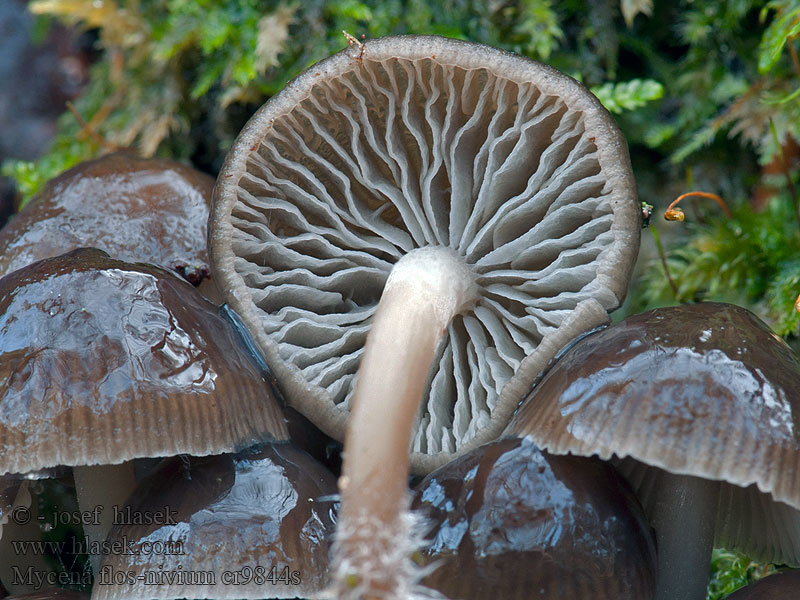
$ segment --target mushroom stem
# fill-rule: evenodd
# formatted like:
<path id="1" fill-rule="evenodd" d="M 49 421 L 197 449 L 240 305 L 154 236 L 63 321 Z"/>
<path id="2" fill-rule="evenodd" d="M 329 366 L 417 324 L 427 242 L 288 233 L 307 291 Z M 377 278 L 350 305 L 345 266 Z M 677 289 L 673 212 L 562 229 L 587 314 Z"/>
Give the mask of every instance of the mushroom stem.
<path id="1" fill-rule="evenodd" d="M 702 600 L 706 599 L 719 497 L 720 482 L 684 475 L 678 475 L 662 471 L 660 485 L 663 492 L 655 503 L 652 515 L 652 524 L 656 533 L 658 564 L 656 600 Z"/>
<path id="2" fill-rule="evenodd" d="M 27 595 L 41 590 L 36 584 L 37 578 L 42 577 L 45 583 L 55 574 L 49 561 L 51 557 L 41 551 L 20 551 L 16 544 L 23 540 L 22 545 L 31 547 L 42 540 L 44 518 L 39 512 L 39 498 L 31 493 L 29 481 L 23 480 L 12 506 L 17 508 L 24 507 L 30 510 L 9 517 L 9 521 L 2 525 L 2 537 L 0 541 L 0 588 L 5 587 L 11 595 Z"/>
<path id="3" fill-rule="evenodd" d="M 88 558 L 94 573 L 97 573 L 102 557 L 99 551 L 114 523 L 115 513 L 121 512 L 128 497 L 136 487 L 136 482 L 132 460 L 116 465 L 73 466 L 73 476 L 79 508 L 88 517 L 83 524 L 86 547 L 89 551 Z"/>
<path id="4" fill-rule="evenodd" d="M 360 364 L 344 446 L 343 473 L 339 483 L 342 501 L 334 550 L 334 592 L 338 598 L 409 598 L 414 581 L 411 554 L 415 550 L 409 515 L 408 458 L 411 436 L 437 347 L 452 318 L 475 301 L 477 290 L 472 274 L 462 259 L 453 250 L 443 247 L 427 247 L 414 250 L 400 259 L 392 269 L 380 300 Z"/>

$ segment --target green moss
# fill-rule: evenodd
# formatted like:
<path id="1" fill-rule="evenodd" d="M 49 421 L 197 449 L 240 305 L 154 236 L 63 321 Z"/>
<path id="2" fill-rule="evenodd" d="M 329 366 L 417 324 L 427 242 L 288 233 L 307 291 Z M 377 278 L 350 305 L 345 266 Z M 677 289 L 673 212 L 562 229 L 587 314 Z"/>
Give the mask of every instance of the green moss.
<path id="1" fill-rule="evenodd" d="M 37 161 L 5 161 L 0 170 L 1 175 L 13 178 L 16 182 L 23 199 L 21 208 L 35 195 L 48 180 L 82 161 L 91 157 L 95 151 L 91 143 L 66 136 L 59 136 L 47 154 Z"/>
<path id="2" fill-rule="evenodd" d="M 712 573 L 709 585 L 707 600 L 721 600 L 736 590 L 749 584 L 775 571 L 775 567 L 771 565 L 764 565 L 754 562 L 745 556 L 741 554 L 723 549 L 714 549 L 712 557 Z"/>
<path id="3" fill-rule="evenodd" d="M 745 202 L 734 208 L 733 218 L 724 218 L 715 207 L 702 211 L 709 220 L 706 224 L 691 222 L 684 223 L 684 243 L 674 243 L 667 253 L 667 265 L 679 292 L 675 295 L 661 266 L 655 263 L 646 271 L 639 301 L 645 306 L 663 305 L 679 302 L 711 300 L 733 302 L 741 305 L 757 307 L 758 311 L 781 336 L 796 336 L 800 331 L 800 319 L 794 305 L 800 290 L 800 227 L 790 199 L 783 193 L 772 199 L 763 212 L 756 212 Z"/>
<path id="4" fill-rule="evenodd" d="M 676 194 L 698 188 L 719 193 L 733 206 L 733 218 L 725 219 L 714 206 L 691 211 L 684 225 L 658 225 L 678 292 L 675 296 L 657 259 L 646 268 L 630 310 L 697 299 L 732 300 L 751 308 L 770 321 L 780 334 L 796 341 L 800 332 L 800 315 L 792 308 L 800 290 L 800 230 L 785 174 L 767 176 L 759 170 L 800 137 L 800 68 L 796 57 L 800 18 L 796 0 L 684 0 L 677 2 L 563 0 L 326 0 L 103 0 L 32 0 L 29 8 L 96 32 L 100 58 L 91 68 L 90 83 L 75 106 L 89 129 L 68 112 L 59 120 L 58 133 L 49 152 L 35 162 L 6 161 L 1 172 L 14 178 L 27 199 L 49 178 L 110 146 L 136 147 L 141 153 L 194 159 L 213 172 L 249 113 L 300 71 L 346 45 L 342 29 L 359 38 L 405 33 L 438 34 L 490 44 L 548 62 L 591 86 L 617 118 L 630 144 L 642 199 L 655 206 L 654 220 Z M 711 598 L 718 598 L 762 569 L 738 555 L 716 551 Z M 751 209 L 754 189 L 769 184 L 776 191 L 764 212 Z M 788 164 L 788 177 L 797 180 L 796 165 Z M 685 168 L 693 166 L 694 178 L 682 179 Z"/>
<path id="5" fill-rule="evenodd" d="M 107 0 L 101 4 L 88 0 L 34 0 L 30 9 L 97 32 L 101 58 L 91 69 L 89 85 L 76 104 L 77 112 L 89 123 L 91 132 L 82 127 L 73 115 L 68 114 L 61 120 L 51 152 L 36 162 L 7 161 L 2 171 L 16 179 L 26 200 L 59 171 L 102 150 L 96 139 L 103 138 L 105 147 L 133 147 L 146 156 L 158 153 L 183 160 L 205 151 L 211 170 L 217 166 L 242 123 L 238 105 L 258 106 L 306 67 L 346 46 L 345 30 L 358 38 L 407 33 L 443 35 L 483 42 L 541 59 L 565 57 L 571 53 L 561 51 L 567 37 L 561 25 L 564 19 L 581 13 L 577 5 L 559 13 L 551 0 L 487 3 L 476 0 L 346 0 L 297 2 L 293 0 Z M 609 107 L 630 109 L 655 97 L 655 81 L 602 88 Z"/>

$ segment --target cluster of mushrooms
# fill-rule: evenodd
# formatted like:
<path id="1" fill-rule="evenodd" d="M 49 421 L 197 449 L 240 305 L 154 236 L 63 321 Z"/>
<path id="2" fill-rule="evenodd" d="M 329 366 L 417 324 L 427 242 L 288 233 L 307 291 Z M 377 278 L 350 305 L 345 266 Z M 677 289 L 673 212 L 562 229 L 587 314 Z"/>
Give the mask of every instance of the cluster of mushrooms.
<path id="1" fill-rule="evenodd" d="M 42 533 L 31 478 L 73 476 L 93 574 L 92 599 L 135 598 L 539 599 L 703 600 L 713 542 L 780 564 L 800 566 L 800 358 L 757 318 L 736 306 L 709 303 L 654 310 L 609 326 L 608 314 L 622 303 L 638 250 L 641 214 L 624 138 L 598 100 L 574 80 L 544 65 L 485 46 L 430 36 L 401 36 L 354 44 L 302 73 L 255 114 L 234 143 L 216 182 L 179 164 L 116 153 L 76 167 L 59 177 L 0 233 L 0 579 L 13 595 L 31 591 L 18 575 L 48 570 L 37 556 L 20 557 L 13 543 Z M 734 595 L 739 600 L 800 595 L 797 572 L 788 571 Z M 329 454 L 343 441 L 341 473 Z M 81 596 L 55 589 L 29 598 Z"/>

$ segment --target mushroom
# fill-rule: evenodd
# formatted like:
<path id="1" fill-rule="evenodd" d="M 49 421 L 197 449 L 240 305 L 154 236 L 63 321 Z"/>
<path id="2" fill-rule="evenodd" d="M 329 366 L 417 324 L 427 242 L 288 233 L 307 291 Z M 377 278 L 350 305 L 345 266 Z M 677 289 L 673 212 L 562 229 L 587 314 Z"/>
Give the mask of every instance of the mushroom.
<path id="1" fill-rule="evenodd" d="M 766 577 L 746 587 L 740 589 L 727 597 L 727 600 L 789 600 L 800 596 L 800 570 L 788 570 L 777 574 Z"/>
<path id="2" fill-rule="evenodd" d="M 343 440 L 356 371 L 377 305 L 393 266 L 411 252 L 450 267 L 472 309 L 449 324 L 444 315 L 445 341 L 437 347 L 435 368 L 425 377 L 429 388 L 414 441 L 413 471 L 421 474 L 498 435 L 535 378 L 556 351 L 576 334 L 605 322 L 623 298 L 638 247 L 640 215 L 625 142 L 606 110 L 582 85 L 547 66 L 485 46 L 431 36 L 379 38 L 345 50 L 308 69 L 258 111 L 235 140 L 218 178 L 208 230 L 213 270 L 230 303 L 252 333 L 289 402 L 334 438 Z"/>
<path id="3" fill-rule="evenodd" d="M 348 551 L 340 545 L 340 571 L 358 590 L 394 589 L 400 580 L 368 583 L 366 572 L 375 561 L 388 563 L 407 554 L 404 535 L 409 445 L 413 472 L 423 473 L 497 436 L 532 383 L 560 347 L 577 334 L 606 322 L 623 297 L 639 244 L 640 214 L 625 141 L 602 105 L 580 84 L 547 66 L 485 46 L 431 36 L 401 36 L 359 43 L 308 69 L 258 111 L 237 138 L 218 177 L 208 229 L 213 270 L 230 303 L 252 333 L 289 402 L 335 439 L 343 440 L 350 407 L 355 407 L 348 430 L 371 438 L 346 441 L 340 530 L 353 535 Z"/>
<path id="4" fill-rule="evenodd" d="M 171 269 L 201 288 L 201 292 L 215 302 L 219 299 L 219 294 L 209 276 L 206 248 L 206 225 L 214 182 L 212 177 L 175 161 L 138 157 L 125 150 L 79 164 L 49 181 L 40 193 L 0 231 L 0 276 L 42 259 L 56 256 L 80 247 L 96 247 L 121 260 L 150 263 Z"/>
<path id="5" fill-rule="evenodd" d="M 417 487 L 413 505 L 434 526 L 422 554 L 430 572 L 422 582 L 452 598 L 472 600 L 524 598 L 546 600 L 651 600 L 655 586 L 655 545 L 641 507 L 627 484 L 610 465 L 593 458 L 548 455 L 527 439 L 505 439 L 477 448 L 431 473 Z"/>
<path id="6" fill-rule="evenodd" d="M 0 279 L 0 445 L 4 450 L 0 459 L 0 473 L 21 473 L 57 465 L 73 466 L 80 502 L 92 493 L 91 506 L 103 506 L 92 523 L 100 526 L 90 541 L 103 541 L 113 515 L 110 504 L 121 504 L 134 478 L 127 472 L 123 483 L 108 468 L 137 457 L 174 455 L 183 452 L 200 455 L 237 450 L 262 440 L 287 438 L 283 417 L 259 367 L 228 320 L 189 284 L 163 269 L 115 260 L 99 250 L 81 249 L 19 269 Z M 84 471 L 88 465 L 101 465 L 102 474 Z"/>
<path id="7" fill-rule="evenodd" d="M 184 456 L 166 459 L 138 487 L 122 511 L 127 515 L 169 515 L 168 522 L 139 523 L 123 522 L 114 526 L 106 542 L 126 547 L 126 551 L 106 554 L 99 569 L 92 597 L 96 600 L 151 598 L 280 598 L 315 597 L 328 583 L 329 545 L 334 526 L 335 477 L 306 453 L 285 442 L 256 447 L 240 453 L 201 458 Z"/>
<path id="8" fill-rule="evenodd" d="M 800 558 L 800 358 L 760 320 L 745 309 L 725 304 L 708 303 L 660 309 L 637 315 L 579 341 L 548 371 L 509 426 L 510 434 L 526 436 L 551 453 L 618 458 L 617 465 L 633 485 L 656 531 L 659 559 L 658 600 L 706 598 L 712 543 L 735 548 L 761 560 L 797 565 Z"/>

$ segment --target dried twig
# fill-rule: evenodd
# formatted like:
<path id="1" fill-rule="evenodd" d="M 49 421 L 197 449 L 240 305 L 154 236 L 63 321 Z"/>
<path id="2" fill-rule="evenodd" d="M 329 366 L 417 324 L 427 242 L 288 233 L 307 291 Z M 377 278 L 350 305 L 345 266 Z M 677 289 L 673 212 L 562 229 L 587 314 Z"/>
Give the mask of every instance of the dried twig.
<path id="1" fill-rule="evenodd" d="M 800 225 L 800 202 L 798 199 L 797 192 L 790 172 L 788 160 L 785 154 L 783 146 L 780 142 L 777 133 L 774 123 L 770 118 L 770 126 L 773 139 L 780 153 L 781 163 L 781 168 L 786 180 L 788 190 L 792 199 L 795 216 L 799 227 Z"/>
<path id="2" fill-rule="evenodd" d="M 67 101 L 66 104 L 67 109 L 72 113 L 81 128 L 81 133 L 84 137 L 88 136 L 93 140 L 101 147 L 113 152 L 119 150 L 120 148 L 111 143 L 98 133 L 90 124 L 85 121 L 71 101 Z"/>
<path id="3" fill-rule="evenodd" d="M 678 288 L 670 273 L 664 250 L 659 235 L 655 226 L 651 224 L 649 228 L 652 233 L 654 240 L 661 262 L 666 278 L 674 295 L 676 301 L 679 301 L 679 293 Z"/>

